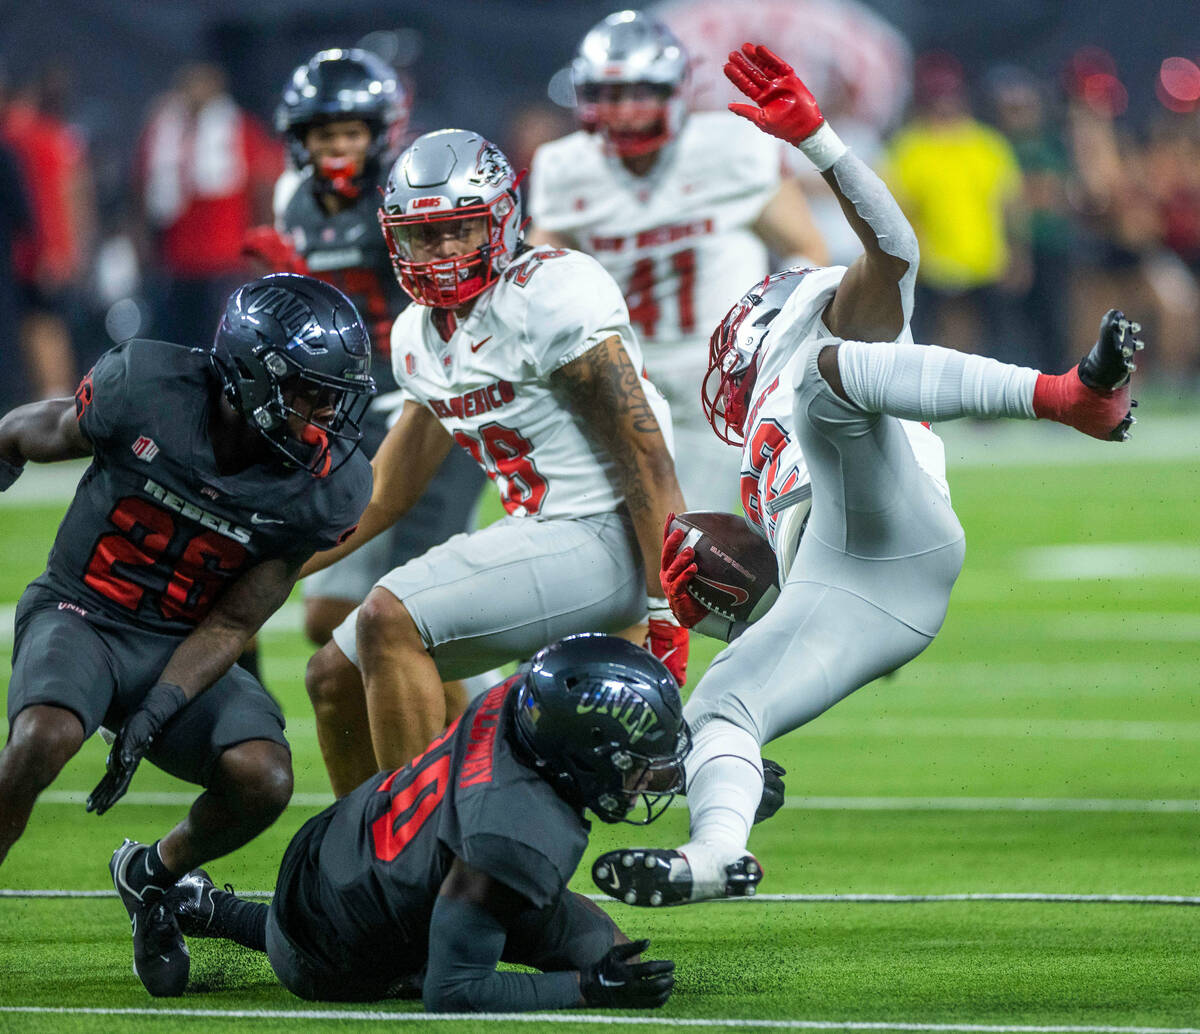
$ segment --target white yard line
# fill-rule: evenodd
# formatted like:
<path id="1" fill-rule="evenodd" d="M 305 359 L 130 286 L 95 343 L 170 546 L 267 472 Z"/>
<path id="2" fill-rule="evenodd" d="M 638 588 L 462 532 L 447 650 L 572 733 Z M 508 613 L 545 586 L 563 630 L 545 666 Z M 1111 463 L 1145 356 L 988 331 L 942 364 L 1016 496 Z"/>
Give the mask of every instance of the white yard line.
<path id="1" fill-rule="evenodd" d="M 812 893 L 786 894 L 758 894 L 750 897 L 716 900 L 711 904 L 738 905 L 765 903 L 896 904 L 974 902 L 1073 904 L 1116 904 L 1200 906 L 1200 897 L 1175 895 L 1135 894 L 1095 894 L 1036 892 L 959 892 L 939 894 L 867 893 L 828 894 Z M 0 899 L 101 899 L 118 897 L 115 890 L 87 890 L 42 888 L 0 888 Z M 257 889 L 245 890 L 237 889 L 239 898 L 273 898 L 273 890 Z M 605 894 L 586 894 L 590 900 L 610 904 L 614 899 Z"/>
<path id="2" fill-rule="evenodd" d="M 1181 813 L 1200 814 L 1200 799 L 1115 799 L 1093 798 L 985 797 L 797 796 L 785 798 L 784 809 L 830 811 L 942 811 L 1013 812 Z M 121 806 L 189 806 L 195 798 L 197 792 L 177 791 L 131 791 L 122 798 Z M 49 790 L 38 797 L 39 804 L 85 805 L 88 791 Z M 291 799 L 291 805 L 303 807 L 326 807 L 334 801 L 329 793 L 295 793 Z M 686 802 L 678 801 L 672 806 L 683 807 Z"/>
<path id="3" fill-rule="evenodd" d="M 578 1024 L 647 1028 L 652 1027 L 775 1029 L 780 1030 L 952 1032 L 967 1034 L 1200 1034 L 1198 1027 L 1154 1027 L 1103 1025 L 1029 1025 L 884 1021 L 763 1020 L 733 1018 L 681 1018 L 561 1013 L 516 1014 L 458 1013 L 431 1014 L 368 1010 L 329 1010 L 315 1009 L 273 1010 L 237 1010 L 164 1008 L 108 1008 L 21 1006 L 0 1006 L 0 1013 L 115 1016 L 167 1016 L 222 1019 L 242 1019 L 409 1022 L 425 1023 L 437 1021 L 483 1023 Z"/>

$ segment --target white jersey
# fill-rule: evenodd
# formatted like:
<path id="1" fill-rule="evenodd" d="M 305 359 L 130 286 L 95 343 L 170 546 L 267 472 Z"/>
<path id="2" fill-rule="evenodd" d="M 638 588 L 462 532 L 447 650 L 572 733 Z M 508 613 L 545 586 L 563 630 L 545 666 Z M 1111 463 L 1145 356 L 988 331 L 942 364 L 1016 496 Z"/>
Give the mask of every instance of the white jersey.
<path id="1" fill-rule="evenodd" d="M 796 506 L 810 501 L 812 492 L 806 460 L 793 434 L 793 394 L 804 372 L 801 365 L 808 353 L 804 343 L 826 337 L 838 340 L 823 323 L 823 314 L 847 269 L 839 265 L 808 271 L 785 303 L 762 342 L 756 383 L 746 421 L 741 473 L 741 500 L 747 516 L 765 533 L 780 562 L 781 574 L 786 575 L 800 537 L 801 521 L 788 518 L 807 514 L 808 506 Z M 943 442 L 927 424 L 900 419 L 918 463 L 949 501 Z M 896 341 L 912 342 L 911 328 L 906 323 Z"/>
<path id="2" fill-rule="evenodd" d="M 601 136 L 580 131 L 539 147 L 533 159 L 529 203 L 531 219 L 539 229 L 565 235 L 580 249 L 597 257 L 625 293 L 631 321 L 643 343 L 651 378 L 657 381 L 673 373 L 670 345 L 702 343 L 698 361 L 704 363 L 709 335 L 738 297 L 740 285 L 769 271 L 766 247 L 750 228 L 779 187 L 782 164 L 782 144 L 728 111 L 690 114 L 677 138 L 665 146 L 651 172 L 640 178 L 629 173 L 618 158 L 607 153 Z"/>
<path id="3" fill-rule="evenodd" d="M 392 328 L 391 353 L 395 378 L 408 397 L 432 410 L 460 446 L 465 447 L 496 484 L 506 511 L 513 516 L 580 517 L 615 510 L 624 500 L 612 457 L 596 448 L 586 429 L 586 419 L 573 411 L 551 388 L 551 374 L 612 335 L 619 335 L 635 370 L 642 370 L 642 357 L 618 286 L 593 259 L 578 252 L 541 247 L 521 256 L 477 301 L 469 316 L 456 327 L 449 341 L 442 341 L 428 306 L 411 305 L 398 316 Z M 671 426 L 667 403 L 643 375 L 641 385 L 670 449 Z"/>

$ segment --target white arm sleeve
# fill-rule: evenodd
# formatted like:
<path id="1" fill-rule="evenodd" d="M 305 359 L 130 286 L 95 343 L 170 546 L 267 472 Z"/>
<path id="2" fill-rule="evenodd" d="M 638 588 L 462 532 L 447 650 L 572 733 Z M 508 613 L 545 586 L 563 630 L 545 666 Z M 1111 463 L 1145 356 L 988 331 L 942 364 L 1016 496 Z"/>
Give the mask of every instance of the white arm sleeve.
<path id="1" fill-rule="evenodd" d="M 919 247 L 915 233 L 901 209 L 881 179 L 864 163 L 847 149 L 830 168 L 840 191 L 852 205 L 855 211 L 872 230 L 883 252 L 909 264 L 899 283 L 905 327 L 909 323 L 912 315 L 915 283 L 919 260 Z"/>

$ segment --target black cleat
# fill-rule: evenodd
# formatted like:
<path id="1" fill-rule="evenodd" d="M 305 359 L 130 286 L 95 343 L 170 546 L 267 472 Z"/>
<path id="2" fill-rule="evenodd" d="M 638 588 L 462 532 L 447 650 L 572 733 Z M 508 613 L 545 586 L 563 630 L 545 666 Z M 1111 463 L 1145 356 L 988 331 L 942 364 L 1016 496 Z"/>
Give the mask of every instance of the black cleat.
<path id="1" fill-rule="evenodd" d="M 1140 324 L 1128 320 L 1120 309 L 1110 309 L 1102 318 L 1097 342 L 1078 366 L 1080 380 L 1089 388 L 1099 391 L 1113 391 L 1126 385 L 1136 367 L 1133 361 L 1135 352 L 1144 349 L 1144 342 L 1135 336 L 1142 330 Z"/>
<path id="2" fill-rule="evenodd" d="M 215 914 L 214 894 L 220 894 L 204 869 L 198 868 L 181 877 L 164 895 L 162 901 L 165 908 L 174 915 L 180 930 L 186 937 L 216 937 L 222 935 L 215 929 L 214 918 Z"/>
<path id="3" fill-rule="evenodd" d="M 600 856 L 593 865 L 592 875 L 597 888 L 630 906 L 653 907 L 685 904 L 709 899 L 753 896 L 762 877 L 762 868 L 752 854 L 743 854 L 730 864 L 715 867 L 713 879 L 704 879 L 696 876 L 687 857 L 677 849 L 627 849 L 608 852 Z"/>
<path id="4" fill-rule="evenodd" d="M 786 770 L 776 762 L 762 758 L 764 783 L 761 799 L 754 817 L 753 824 L 757 824 L 770 818 L 783 806 L 785 795 L 785 788 L 782 777 L 786 774 Z"/>
<path id="5" fill-rule="evenodd" d="M 159 887 L 148 887 L 140 892 L 134 890 L 128 881 L 129 866 L 143 863 L 143 853 L 149 849 L 146 845 L 127 839 L 114 852 L 109 866 L 115 888 L 130 917 L 133 937 L 133 970 L 151 995 L 158 997 L 172 997 L 181 995 L 186 987 L 190 969 L 190 957 L 175 917 L 164 905 L 165 893 Z"/>

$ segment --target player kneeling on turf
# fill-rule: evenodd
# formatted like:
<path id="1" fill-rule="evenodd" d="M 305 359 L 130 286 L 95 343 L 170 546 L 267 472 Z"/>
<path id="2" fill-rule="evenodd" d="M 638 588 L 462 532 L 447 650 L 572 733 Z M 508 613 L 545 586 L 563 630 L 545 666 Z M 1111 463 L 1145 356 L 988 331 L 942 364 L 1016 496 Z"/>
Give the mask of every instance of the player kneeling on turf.
<path id="1" fill-rule="evenodd" d="M 222 937 L 267 954 L 275 973 L 288 990 L 305 999 L 370 1002 L 420 987 L 429 1011 L 510 1012 L 583 1006 L 653 1009 L 665 1003 L 674 985 L 673 961 L 637 961 L 649 941 L 630 942 L 599 908 L 566 887 L 588 843 L 587 808 L 604 822 L 652 822 L 683 787 L 683 759 L 691 743 L 676 682 L 666 667 L 646 651 L 617 637 L 581 633 L 543 648 L 513 676 L 481 697 L 405 768 L 378 774 L 305 824 L 286 850 L 270 907 L 216 889 L 202 869 L 188 875 L 166 900 L 186 936 Z M 541 973 L 496 972 L 500 960 L 532 966 Z"/>

